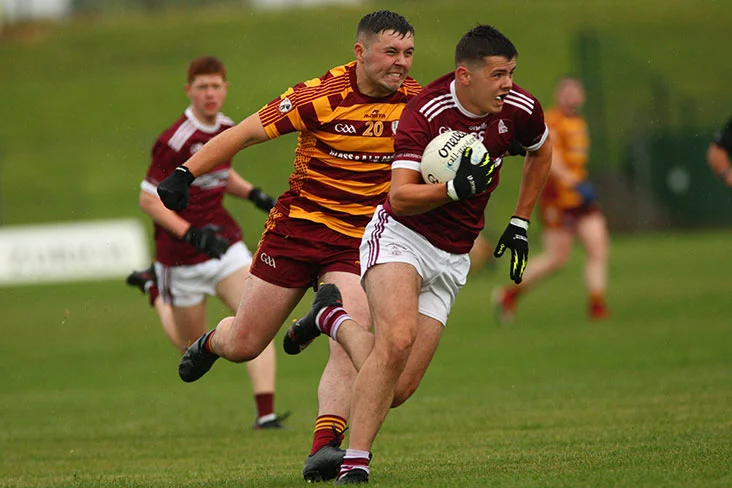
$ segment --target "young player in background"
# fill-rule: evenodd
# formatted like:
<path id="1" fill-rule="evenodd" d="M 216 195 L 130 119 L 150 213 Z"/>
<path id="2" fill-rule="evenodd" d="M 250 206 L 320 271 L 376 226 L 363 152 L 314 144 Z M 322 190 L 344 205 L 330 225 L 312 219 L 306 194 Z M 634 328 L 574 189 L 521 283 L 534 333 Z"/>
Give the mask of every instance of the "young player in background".
<path id="1" fill-rule="evenodd" d="M 155 254 L 154 273 L 148 273 L 155 283 L 147 287 L 152 294 L 157 288 L 165 304 L 151 300 L 159 314 L 164 329 L 169 338 L 181 352 L 206 331 L 206 296 L 217 296 L 233 311 L 238 307 L 248 275 L 251 254 L 242 241 L 241 229 L 223 206 L 224 194 L 255 201 L 261 207 L 271 206 L 270 199 L 232 169 L 230 157 L 203 174 L 191 189 L 191 205 L 176 212 L 165 207 L 156 193 L 158 184 L 215 136 L 233 125 L 232 121 L 220 112 L 227 93 L 226 69 L 220 60 L 206 56 L 194 59 L 189 65 L 185 90 L 191 104 L 174 124 L 160 135 L 153 146 L 151 163 L 141 186 L 139 205 L 154 223 Z M 257 408 L 254 428 L 280 428 L 283 424 L 274 411 L 275 377 L 275 353 L 271 342 L 256 359 L 247 365 Z"/>
<path id="2" fill-rule="evenodd" d="M 518 54 L 512 42 L 491 26 L 479 25 L 464 35 L 455 49 L 455 70 L 431 83 L 406 107 L 399 121 L 390 189 L 387 201 L 378 207 L 361 241 L 362 278 L 373 320 L 373 335 L 358 324 L 336 286 L 328 283 L 319 290 L 310 313 L 290 327 L 284 341 L 285 351 L 296 355 L 322 332 L 345 347 L 359 372 L 354 386 L 349 442 L 336 485 L 368 483 L 370 469 L 371 447 L 389 410 L 405 402 L 416 391 L 437 348 L 457 293 L 465 283 L 469 267 L 468 253 L 483 226 L 485 206 L 498 183 L 502 159 L 515 137 L 527 150 L 517 207 L 493 254 L 500 257 L 506 249 L 511 249 L 510 277 L 519 283 L 528 254 L 527 230 L 529 219 L 547 176 L 551 160 L 551 146 L 540 103 L 531 94 L 512 82 Z M 422 180 L 421 165 L 423 150 L 434 137 L 449 129 L 473 133 L 489 150 L 479 163 L 472 165 L 470 149 L 465 153 L 454 179 L 446 183 L 427 184 Z"/>
<path id="3" fill-rule="evenodd" d="M 235 316 L 222 320 L 214 330 L 204 335 L 187 350 L 180 363 L 179 374 L 185 382 L 195 381 L 206 373 L 220 356 L 234 362 L 252 361 L 275 336 L 309 288 L 321 282 L 337 284 L 342 291 L 344 302 L 365 329 L 369 324 L 369 311 L 364 292 L 360 285 L 359 247 L 364 230 L 377 205 L 384 201 L 389 187 L 397 122 L 407 102 L 415 96 L 421 87 L 409 77 L 414 49 L 414 28 L 403 16 L 386 10 L 379 10 L 363 17 L 358 24 L 353 52 L 356 60 L 330 70 L 320 77 L 297 84 L 237 125 L 213 139 L 158 187 L 158 192 L 169 209 L 185 208 L 188 202 L 188 186 L 199 177 L 246 147 L 293 132 L 299 132 L 294 171 L 290 178 L 290 189 L 279 197 L 265 225 L 265 230 L 255 255 L 241 304 Z M 318 389 L 318 413 L 312 447 L 303 469 L 303 477 L 310 482 L 331 479 L 337 474 L 343 455 L 340 445 L 351 405 L 352 387 L 356 372 L 347 355 L 337 343 L 330 342 L 329 355 Z"/>
<path id="4" fill-rule="evenodd" d="M 607 269 L 609 238 L 605 219 L 597 203 L 594 188 L 588 180 L 587 167 L 590 142 L 587 125 L 582 110 L 586 98 L 584 86 L 579 79 L 572 77 L 562 77 L 555 86 L 555 106 L 547 111 L 546 118 L 553 144 L 552 168 L 540 201 L 540 213 L 543 229 L 544 252 L 533 258 L 527 267 L 521 285 L 508 285 L 494 291 L 494 304 L 499 323 L 509 323 L 514 319 L 518 300 L 526 291 L 563 267 L 570 257 L 575 237 L 579 239 L 586 251 L 585 280 L 587 291 L 587 314 L 592 319 L 602 319 L 608 317 L 609 313 L 606 303 Z"/>

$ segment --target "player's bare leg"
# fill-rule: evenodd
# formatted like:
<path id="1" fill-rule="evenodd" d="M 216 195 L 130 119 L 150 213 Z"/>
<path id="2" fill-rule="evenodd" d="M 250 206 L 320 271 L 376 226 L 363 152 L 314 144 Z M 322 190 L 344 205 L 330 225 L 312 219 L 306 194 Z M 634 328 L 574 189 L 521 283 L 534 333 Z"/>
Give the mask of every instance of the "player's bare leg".
<path id="1" fill-rule="evenodd" d="M 287 288 L 274 285 L 250 274 L 247 278 L 242 297 L 235 316 L 226 318 L 219 322 L 216 328 L 216 332 L 211 341 L 211 346 L 216 354 L 233 362 L 243 362 L 253 360 L 263 351 L 276 335 L 281 326 L 288 318 L 304 294 L 306 290 L 297 288 Z"/>
<path id="2" fill-rule="evenodd" d="M 573 234 L 567 230 L 561 229 L 549 229 L 544 232 L 542 237 L 544 250 L 540 255 L 529 259 L 520 287 L 526 289 L 538 283 L 542 280 L 565 266 L 571 256 L 573 240 Z"/>
<path id="3" fill-rule="evenodd" d="M 351 428 L 348 448 L 338 477 L 348 476 L 349 471 L 359 469 L 368 473 L 369 453 L 373 442 L 393 402 L 399 377 L 406 365 L 408 357 L 417 334 L 418 322 L 418 298 L 422 280 L 412 265 L 402 263 L 379 264 L 369 269 L 365 277 L 365 282 L 369 304 L 374 322 L 374 348 L 364 362 L 355 381 L 351 409 Z M 393 293 L 397 288 L 400 293 Z"/>
<path id="4" fill-rule="evenodd" d="M 126 278 L 127 285 L 135 287 L 148 297 L 150 305 L 154 308 L 164 331 L 169 340 L 173 345 L 181 354 L 185 352 L 187 345 L 185 341 L 179 336 L 175 323 L 172 307 L 169 303 L 166 303 L 160 294 L 157 284 L 157 279 L 154 264 L 144 270 L 134 271 Z"/>
<path id="5" fill-rule="evenodd" d="M 271 340 L 264 350 L 254 359 L 245 363 L 251 383 L 257 409 L 257 419 L 255 423 L 255 427 L 279 428 L 283 427 L 274 410 L 274 400 L 276 376 L 276 356 L 273 343 Z M 219 282 L 216 288 L 217 294 L 226 305 L 234 312 L 238 309 L 248 274 L 248 268 L 241 268 Z"/>
<path id="6" fill-rule="evenodd" d="M 305 293 L 305 289 L 280 287 L 266 282 L 250 274 L 247 278 L 243 294 L 235 316 L 227 317 L 220 321 L 216 328 L 200 337 L 185 353 L 179 365 L 179 376 L 186 382 L 196 381 L 208 371 L 219 357 L 223 357 L 233 362 L 245 362 L 256 358 L 267 346 L 275 336 L 280 327 Z"/>
<path id="7" fill-rule="evenodd" d="M 605 301 L 605 296 L 607 284 L 607 267 L 609 248 L 609 237 L 605 217 L 599 213 L 593 213 L 582 218 L 578 225 L 577 232 L 580 240 L 586 249 L 587 257 L 585 269 L 585 280 L 589 297 L 588 312 L 590 317 L 594 319 L 606 318 L 609 314 Z"/>
<path id="8" fill-rule="evenodd" d="M 334 479 L 338 472 L 344 452 L 340 447 L 350 411 L 352 388 L 356 375 L 356 371 L 348 355 L 336 341 L 329 340 L 329 357 L 319 383 L 318 392 L 318 415 L 316 419 L 312 446 L 303 468 L 303 478 L 309 482 Z M 365 294 L 360 284 L 360 277 L 356 274 L 344 272 L 329 272 L 320 277 L 321 282 L 337 285 L 341 294 L 343 306 L 357 322 L 353 322 L 354 327 L 368 336 L 366 330 L 370 321 L 369 312 Z"/>
<path id="9" fill-rule="evenodd" d="M 514 319 L 517 300 L 520 294 L 537 284 L 566 265 L 571 255 L 574 235 L 569 231 L 564 229 L 548 229 L 543 232 L 543 251 L 540 255 L 530 258 L 523 276 L 523 280 L 520 286 L 511 285 L 499 288 L 494 293 L 493 297 L 497 320 L 501 323 L 509 323 Z"/>
<path id="10" fill-rule="evenodd" d="M 179 335 L 176 325 L 172 306 L 164 301 L 160 295 L 157 295 L 153 302 L 153 306 L 155 309 L 163 329 L 169 340 L 181 354 L 184 352 L 188 344 Z"/>
<path id="11" fill-rule="evenodd" d="M 207 331 L 206 322 L 206 301 L 205 299 L 199 303 L 191 306 L 184 307 L 173 305 L 172 309 L 174 318 L 175 327 L 180 338 L 187 347 L 193 343 L 203 334 Z"/>

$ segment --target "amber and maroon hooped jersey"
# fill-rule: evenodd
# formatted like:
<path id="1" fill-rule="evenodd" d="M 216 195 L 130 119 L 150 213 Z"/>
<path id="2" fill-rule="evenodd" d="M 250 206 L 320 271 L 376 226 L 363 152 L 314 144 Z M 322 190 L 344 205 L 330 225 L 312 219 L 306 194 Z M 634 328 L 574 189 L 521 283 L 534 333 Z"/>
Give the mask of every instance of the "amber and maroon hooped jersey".
<path id="1" fill-rule="evenodd" d="M 530 151 L 540 148 L 548 136 L 541 105 L 535 97 L 515 84 L 506 98 L 501 113 L 479 117 L 468 112 L 458 101 L 454 89 L 454 73 L 449 73 L 431 83 L 406 107 L 399 122 L 399 128 L 395 141 L 395 156 L 392 168 L 403 168 L 420 171 L 421 158 L 425 147 L 436 135 L 448 130 L 457 130 L 474 134 L 483 142 L 498 170 L 502 162 L 502 158 L 514 138 Z M 486 192 L 461 202 L 452 202 L 422 214 L 410 216 L 396 216 L 387 201 L 384 206 L 388 213 L 404 225 L 418 232 L 439 248 L 452 253 L 467 253 L 484 224 L 484 210 L 492 192 L 499 182 L 499 171 L 497 171 L 492 183 Z"/>
<path id="2" fill-rule="evenodd" d="M 233 126 L 233 121 L 220 113 L 214 126 L 205 126 L 195 118 L 189 107 L 182 116 L 170 127 L 161 134 L 154 144 L 152 151 L 152 160 L 145 178 L 141 185 L 142 190 L 157 196 L 157 185 L 161 182 L 203 146 L 208 141 L 225 130 Z M 223 198 L 226 191 L 231 161 L 228 161 L 195 179 L 190 188 L 189 206 L 177 213 L 195 227 L 211 224 L 223 228 L 219 233 L 232 243 L 242 240 L 241 230 L 236 222 L 223 206 Z M 191 245 L 173 235 L 161 226 L 154 224 L 154 232 L 156 260 L 167 266 L 175 266 L 196 264 L 210 259 L 207 255 L 198 251 Z"/>
<path id="3" fill-rule="evenodd" d="M 390 183 L 391 165 L 394 154 L 394 136 L 399 118 L 407 102 L 419 92 L 421 86 L 409 77 L 397 92 L 385 98 L 371 98 L 360 93 L 357 87 L 354 62 L 334 68 L 321 77 L 297 84 L 259 110 L 260 119 L 270 139 L 295 131 L 300 132 L 295 155 L 295 169 L 290 178 L 290 189 L 278 199 L 277 210 L 290 218 L 303 219 L 322 224 L 337 233 L 351 237 L 360 238 L 376 207 L 385 200 Z"/>

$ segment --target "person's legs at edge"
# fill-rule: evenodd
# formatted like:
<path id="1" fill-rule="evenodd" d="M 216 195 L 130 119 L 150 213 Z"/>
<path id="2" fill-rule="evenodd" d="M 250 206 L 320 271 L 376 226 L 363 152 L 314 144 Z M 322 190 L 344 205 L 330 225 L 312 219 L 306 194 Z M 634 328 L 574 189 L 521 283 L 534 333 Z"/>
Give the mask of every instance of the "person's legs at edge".
<path id="1" fill-rule="evenodd" d="M 588 316 L 593 319 L 602 319 L 610 316 L 605 299 L 607 283 L 607 269 L 609 242 L 609 235 L 604 217 L 600 212 L 595 212 L 584 217 L 579 221 L 577 230 L 579 238 L 586 250 L 587 258 L 585 269 L 585 280 L 588 292 Z"/>

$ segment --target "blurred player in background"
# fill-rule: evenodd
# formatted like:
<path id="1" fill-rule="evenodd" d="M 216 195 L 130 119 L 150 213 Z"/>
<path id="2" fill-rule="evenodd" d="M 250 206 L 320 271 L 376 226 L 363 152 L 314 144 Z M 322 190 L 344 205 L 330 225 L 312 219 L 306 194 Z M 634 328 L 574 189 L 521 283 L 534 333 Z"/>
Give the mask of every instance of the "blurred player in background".
<path id="1" fill-rule="evenodd" d="M 231 120 L 220 112 L 227 94 L 226 69 L 220 60 L 207 56 L 194 59 L 189 65 L 185 90 L 191 104 L 174 124 L 160 135 L 153 146 L 151 163 L 141 186 L 139 205 L 154 221 L 155 257 L 154 270 L 147 270 L 134 285 L 145 279 L 140 288 L 151 293 L 151 300 L 159 314 L 164 330 L 173 344 L 182 351 L 207 331 L 206 320 L 206 296 L 217 296 L 233 311 L 238 307 L 248 275 L 251 253 L 242 241 L 241 229 L 223 205 L 224 194 L 251 200 L 265 210 L 271 206 L 271 199 L 231 169 L 231 157 L 223 160 L 196 180 L 191 189 L 191 205 L 177 212 L 167 209 L 157 195 L 158 184 L 215 136 L 233 125 Z M 283 426 L 274 411 L 275 377 L 275 350 L 270 342 L 256 359 L 247 364 L 258 414 L 253 428 L 279 428 Z M 164 304 L 153 296 L 158 290 Z"/>
<path id="2" fill-rule="evenodd" d="M 381 9 L 363 17 L 358 24 L 354 49 L 355 61 L 333 68 L 320 77 L 297 84 L 237 125 L 213 139 L 158 187 L 158 192 L 168 208 L 186 208 L 190 184 L 244 148 L 293 132 L 299 133 L 294 172 L 290 178 L 290 189 L 280 196 L 265 225 L 265 230 L 253 260 L 243 299 L 235 317 L 226 318 L 189 348 L 181 360 L 179 374 L 185 382 L 195 381 L 206 373 L 220 356 L 235 362 L 252 361 L 275 336 L 309 288 L 322 282 L 337 284 L 343 292 L 343 300 L 365 329 L 370 324 L 368 304 L 360 284 L 359 247 L 364 230 L 377 205 L 384 201 L 389 187 L 397 123 L 406 103 L 422 88 L 409 75 L 414 48 L 414 28 L 403 16 Z M 331 341 L 328 360 L 318 388 L 318 410 L 312 447 L 303 469 L 303 477 L 310 482 L 331 479 L 337 474 L 343 455 L 340 446 L 350 410 L 352 387 L 356 372 L 347 355 L 337 343 Z"/>
<path id="3" fill-rule="evenodd" d="M 455 51 L 455 70 L 429 84 L 403 111 L 396 136 L 391 186 L 386 202 L 378 207 L 365 232 L 361 246 L 362 278 L 373 320 L 373 335 L 357 324 L 336 286 L 329 284 L 319 289 L 310 313 L 290 327 L 283 343 L 288 354 L 298 353 L 322 332 L 343 345 L 359 371 L 354 387 L 349 443 L 336 484 L 368 483 L 372 445 L 390 408 L 404 403 L 417 389 L 435 352 L 459 289 L 465 284 L 469 267 L 468 254 L 484 224 L 484 210 L 498 182 L 502 159 L 515 137 L 527 151 L 515 214 L 499 240 L 494 255 L 499 258 L 507 248 L 511 250 L 510 276 L 519 283 L 528 254 L 527 230 L 530 216 L 547 177 L 551 160 L 551 146 L 540 103 L 531 94 L 512 82 L 518 53 L 511 41 L 491 26 L 479 25 L 463 36 Z M 454 179 L 445 183 L 425 184 L 420 170 L 423 150 L 434 137 L 448 129 L 473 133 L 489 151 L 478 161 L 471 161 L 471 148 L 464 154 Z"/>
<path id="4" fill-rule="evenodd" d="M 712 170 L 727 186 L 732 187 L 732 119 L 730 119 L 725 126 L 716 133 L 712 142 L 708 147 L 707 156 L 707 160 Z"/>
<path id="5" fill-rule="evenodd" d="M 544 253 L 532 259 L 524 274 L 523 281 L 520 285 L 509 285 L 498 289 L 493 293 L 497 319 L 502 323 L 508 323 L 514 320 L 518 298 L 527 290 L 563 267 L 570 257 L 575 237 L 579 238 L 586 251 L 585 280 L 588 293 L 587 312 L 590 319 L 603 319 L 609 315 L 605 298 L 607 282 L 607 268 L 609 241 L 606 221 L 598 206 L 592 184 L 588 181 L 587 168 L 590 141 L 586 122 L 582 112 L 586 97 L 583 83 L 575 77 L 562 77 L 555 86 L 555 106 L 547 111 L 546 118 L 553 144 L 553 156 L 550 176 L 545 186 L 540 203 L 540 213 L 543 226 Z"/>

